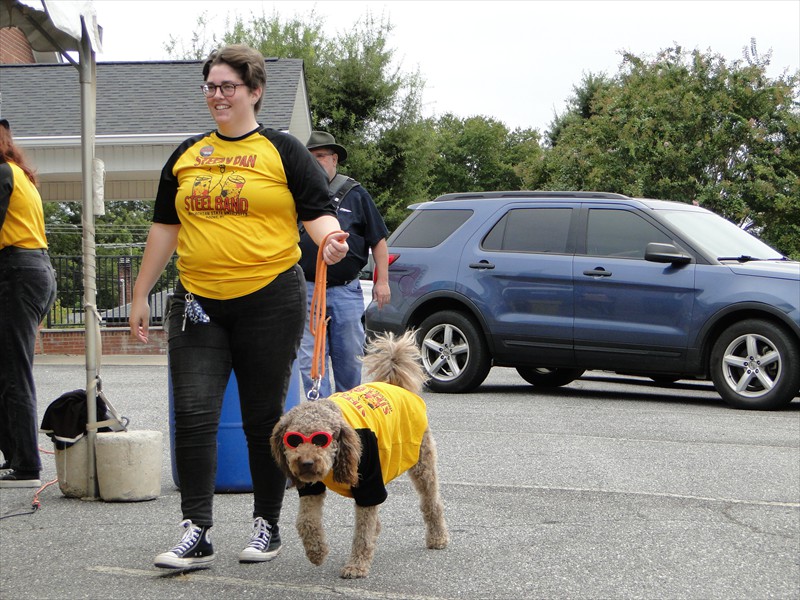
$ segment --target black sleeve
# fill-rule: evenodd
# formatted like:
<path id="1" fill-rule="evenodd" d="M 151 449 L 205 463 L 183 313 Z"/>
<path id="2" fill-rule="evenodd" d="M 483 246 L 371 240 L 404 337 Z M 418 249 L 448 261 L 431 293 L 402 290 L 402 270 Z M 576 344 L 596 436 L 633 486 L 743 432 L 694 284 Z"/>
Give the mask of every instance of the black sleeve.
<path id="1" fill-rule="evenodd" d="M 360 506 L 374 506 L 383 503 L 388 495 L 383 480 L 377 439 L 374 432 L 368 429 L 357 429 L 362 445 L 362 452 L 359 467 L 359 484 L 351 488 L 356 504 Z"/>
<path id="2" fill-rule="evenodd" d="M 10 203 L 10 196 L 13 190 L 14 185 L 13 180 L 13 172 L 7 162 L 0 163 L 0 229 L 2 229 Z"/>
<path id="3" fill-rule="evenodd" d="M 326 214 L 336 217 L 336 209 L 330 196 L 325 172 L 303 144 L 295 137 L 289 134 L 269 129 L 263 129 L 262 134 L 275 146 L 281 157 L 287 178 L 289 189 L 294 198 L 299 219 L 303 221 L 313 220 Z"/>

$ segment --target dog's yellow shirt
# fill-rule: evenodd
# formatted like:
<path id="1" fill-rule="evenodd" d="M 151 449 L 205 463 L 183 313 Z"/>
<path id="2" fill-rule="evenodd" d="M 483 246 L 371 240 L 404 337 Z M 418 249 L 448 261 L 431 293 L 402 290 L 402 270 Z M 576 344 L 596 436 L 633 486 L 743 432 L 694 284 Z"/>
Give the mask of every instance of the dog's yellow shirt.
<path id="1" fill-rule="evenodd" d="M 387 497 L 385 485 L 417 463 L 423 435 L 428 426 L 425 401 L 415 394 L 397 386 L 376 382 L 361 385 L 349 391 L 332 394 L 329 399 L 339 406 L 345 419 L 359 434 L 362 444 L 362 452 L 359 464 L 359 486 L 353 487 L 334 481 L 330 472 L 321 483 L 304 486 L 298 490 L 301 495 L 318 494 L 324 492 L 322 485 L 343 496 L 354 498 L 359 506 L 372 506 L 382 503 Z"/>

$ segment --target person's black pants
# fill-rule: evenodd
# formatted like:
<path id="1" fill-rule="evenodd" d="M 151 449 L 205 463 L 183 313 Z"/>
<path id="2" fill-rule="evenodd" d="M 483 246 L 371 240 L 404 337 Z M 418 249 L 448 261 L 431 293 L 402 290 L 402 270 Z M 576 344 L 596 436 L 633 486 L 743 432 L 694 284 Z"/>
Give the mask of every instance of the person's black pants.
<path id="1" fill-rule="evenodd" d="M 0 449 L 12 468 L 19 471 L 40 472 L 41 466 L 38 444 L 37 402 L 33 374 L 33 363 L 36 337 L 39 325 L 55 300 L 56 290 L 55 273 L 46 250 L 31 250 L 7 247 L 0 251 Z"/>
<path id="2" fill-rule="evenodd" d="M 272 524 L 278 522 L 287 481 L 272 457 L 269 438 L 282 413 L 305 318 L 306 296 L 305 280 L 299 267 L 292 267 L 259 291 L 240 298 L 220 301 L 194 296 L 210 319 L 209 324 L 184 322 L 185 290 L 179 284 L 168 315 L 169 362 L 173 389 L 175 459 L 180 487 L 183 518 L 201 526 L 213 526 L 212 508 L 217 466 L 217 436 L 224 393 L 233 368 L 236 376 L 254 494 L 254 517 L 261 517 Z"/>

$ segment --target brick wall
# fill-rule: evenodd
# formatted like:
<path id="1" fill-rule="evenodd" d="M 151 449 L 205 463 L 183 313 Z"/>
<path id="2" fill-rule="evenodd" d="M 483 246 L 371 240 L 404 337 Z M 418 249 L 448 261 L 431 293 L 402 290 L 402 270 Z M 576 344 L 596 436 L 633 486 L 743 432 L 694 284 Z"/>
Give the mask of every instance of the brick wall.
<path id="1" fill-rule="evenodd" d="M 33 53 L 24 33 L 16 27 L 0 29 L 0 64 L 31 64 L 35 63 Z"/>
<path id="2" fill-rule="evenodd" d="M 129 328 L 101 328 L 102 355 L 111 355 L 127 354 L 140 355 L 165 355 L 167 346 L 165 333 L 161 327 L 150 327 L 149 332 L 149 344 L 142 344 L 136 340 L 131 338 Z M 58 329 L 40 329 L 36 342 L 35 354 L 56 354 L 79 355 L 85 353 L 85 331 L 81 329 L 70 330 Z"/>

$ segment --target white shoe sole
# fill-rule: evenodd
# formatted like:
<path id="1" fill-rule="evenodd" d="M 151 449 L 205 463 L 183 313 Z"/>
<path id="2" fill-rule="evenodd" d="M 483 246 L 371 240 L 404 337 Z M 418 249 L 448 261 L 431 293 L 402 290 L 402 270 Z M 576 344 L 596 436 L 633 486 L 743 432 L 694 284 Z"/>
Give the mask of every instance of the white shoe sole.
<path id="1" fill-rule="evenodd" d="M 0 488 L 37 488 L 42 486 L 41 480 L 37 479 L 31 479 L 29 480 L 0 480 Z"/>
<path id="2" fill-rule="evenodd" d="M 239 555 L 239 562 L 242 563 L 267 562 L 272 560 L 278 556 L 283 548 L 280 545 L 277 549 L 270 552 L 262 552 L 248 548 L 244 549 Z"/>
<path id="3" fill-rule="evenodd" d="M 215 555 L 191 558 L 180 558 L 170 552 L 161 554 L 156 557 L 154 561 L 154 565 L 159 568 L 182 569 L 192 569 L 207 568 L 215 559 Z"/>

